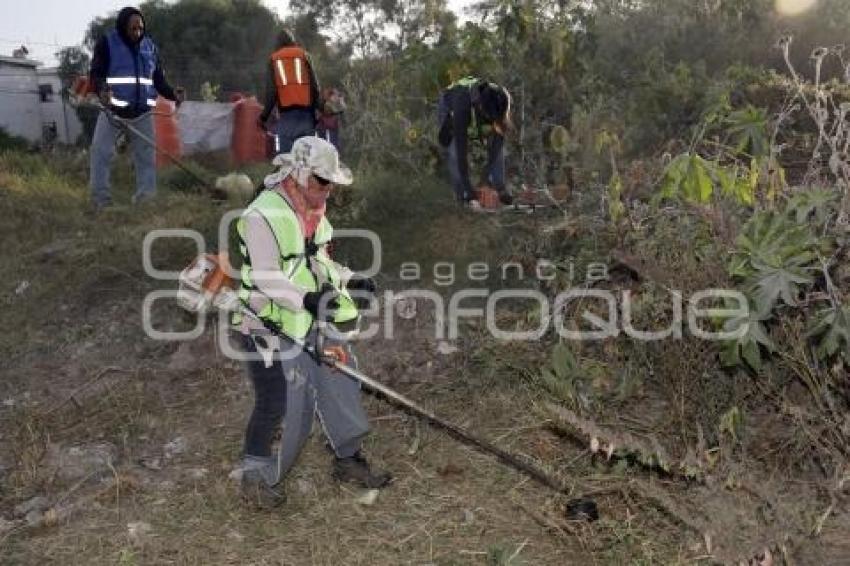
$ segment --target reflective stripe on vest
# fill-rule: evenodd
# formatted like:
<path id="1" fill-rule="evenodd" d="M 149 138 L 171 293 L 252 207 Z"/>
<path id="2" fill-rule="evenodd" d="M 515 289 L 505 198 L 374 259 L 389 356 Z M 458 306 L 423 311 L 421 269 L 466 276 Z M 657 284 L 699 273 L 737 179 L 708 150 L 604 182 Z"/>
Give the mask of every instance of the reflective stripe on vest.
<path id="1" fill-rule="evenodd" d="M 110 104 L 120 108 L 124 108 L 129 106 L 129 102 L 115 98 L 113 95 L 110 99 Z M 146 102 L 147 106 L 152 107 L 156 106 L 156 99 L 147 99 Z"/>
<path id="2" fill-rule="evenodd" d="M 305 242 L 301 226 L 296 214 L 287 201 L 277 191 L 265 190 L 251 203 L 237 222 L 237 232 L 240 238 L 240 252 L 242 256 L 241 283 L 239 295 L 244 304 L 250 304 L 251 297 L 258 292 L 254 284 L 253 271 L 245 242 L 245 214 L 258 211 L 266 220 L 277 242 L 280 252 L 280 270 L 294 284 L 308 291 L 317 291 L 319 283 L 310 265 L 312 259 L 322 280 L 328 282 L 340 293 L 339 300 L 340 306 L 334 321 L 341 323 L 356 319 L 358 315 L 357 309 L 347 291 L 341 285 L 340 275 L 335 265 L 327 255 L 324 247 L 331 239 L 332 227 L 324 216 L 315 230 L 314 241 L 319 250 L 312 258 L 307 258 L 305 252 Z M 313 320 L 311 315 L 305 310 L 290 310 L 270 301 L 257 313 L 260 318 L 293 337 L 302 338 L 310 331 Z M 242 317 L 238 314 L 233 317 L 233 324 L 239 324 Z"/>
<path id="3" fill-rule="evenodd" d="M 153 76 L 156 66 L 156 47 L 148 37 L 143 37 L 135 49 L 129 46 L 122 39 L 117 30 L 113 30 L 107 36 L 109 51 L 109 67 L 107 72 L 106 83 L 112 91 L 112 99 L 110 103 L 116 107 L 123 108 L 131 107 L 137 110 L 145 111 L 154 106 L 157 94 L 153 84 Z"/>
<path id="4" fill-rule="evenodd" d="M 275 61 L 279 79 L 284 86 L 288 85 L 288 81 L 285 70 L 283 64 L 282 60 L 277 60 Z"/>
<path id="5" fill-rule="evenodd" d="M 302 48 L 295 46 L 288 46 L 275 51 L 270 57 L 274 71 L 274 81 L 276 89 L 278 105 L 282 108 L 295 107 L 311 107 L 312 103 L 310 68 L 307 63 L 306 53 Z"/>
<path id="6" fill-rule="evenodd" d="M 125 84 L 135 84 L 137 81 L 137 77 L 109 77 L 106 81 L 108 85 Z M 148 78 L 140 77 L 138 80 L 139 83 L 144 85 L 153 86 L 153 80 Z"/>

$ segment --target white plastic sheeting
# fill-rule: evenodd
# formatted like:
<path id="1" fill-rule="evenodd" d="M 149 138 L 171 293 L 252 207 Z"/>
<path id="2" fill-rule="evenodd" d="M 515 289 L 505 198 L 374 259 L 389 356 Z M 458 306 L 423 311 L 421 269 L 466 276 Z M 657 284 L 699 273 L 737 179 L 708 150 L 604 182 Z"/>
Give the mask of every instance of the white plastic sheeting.
<path id="1" fill-rule="evenodd" d="M 233 131 L 233 115 L 234 105 L 230 103 L 211 103 L 186 101 L 180 107 L 176 115 L 182 145 L 183 155 L 188 155 L 200 152 L 225 150 L 230 149 Z"/>

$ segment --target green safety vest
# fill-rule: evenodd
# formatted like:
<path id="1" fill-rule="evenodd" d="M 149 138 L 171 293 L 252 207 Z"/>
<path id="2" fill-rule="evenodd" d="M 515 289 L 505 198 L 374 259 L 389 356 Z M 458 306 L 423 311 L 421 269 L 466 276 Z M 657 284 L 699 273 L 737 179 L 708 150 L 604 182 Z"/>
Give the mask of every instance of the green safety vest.
<path id="1" fill-rule="evenodd" d="M 247 207 L 237 222 L 237 231 L 240 240 L 239 247 L 242 258 L 240 300 L 248 307 L 251 294 L 259 292 L 253 282 L 252 269 L 245 240 L 245 215 L 255 210 L 265 218 L 273 233 L 280 251 L 280 269 L 291 282 L 308 291 L 317 291 L 319 275 L 339 292 L 338 302 L 340 306 L 334 319 L 335 323 L 351 322 L 357 318 L 358 311 L 347 290 L 342 286 L 339 272 L 336 265 L 327 254 L 324 245 L 331 241 L 332 227 L 324 216 L 318 225 L 312 241 L 318 250 L 313 257 L 318 273 L 311 272 L 311 263 L 305 252 L 306 244 L 297 215 L 285 198 L 274 190 L 265 190 Z M 258 314 L 261 319 L 293 337 L 304 338 L 311 329 L 314 317 L 305 310 L 292 310 L 281 306 L 271 300 Z M 235 324 L 241 324 L 242 314 L 236 313 L 231 321 Z"/>
<path id="2" fill-rule="evenodd" d="M 467 139 L 472 140 L 480 140 L 489 135 L 492 131 L 491 125 L 485 124 L 479 127 L 476 110 L 474 106 L 471 109 L 471 119 L 467 129 Z M 474 86 L 480 82 L 480 79 L 470 76 L 466 76 L 450 84 L 448 88 L 449 89 L 459 86 L 471 90 Z"/>

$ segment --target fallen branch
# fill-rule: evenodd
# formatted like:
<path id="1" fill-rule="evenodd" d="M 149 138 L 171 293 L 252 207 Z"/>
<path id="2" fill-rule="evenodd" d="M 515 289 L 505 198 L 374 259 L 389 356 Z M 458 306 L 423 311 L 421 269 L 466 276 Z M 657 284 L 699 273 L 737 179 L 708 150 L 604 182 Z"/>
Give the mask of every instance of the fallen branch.
<path id="1" fill-rule="evenodd" d="M 587 442 L 591 452 L 604 454 L 607 459 L 636 457 L 639 463 L 651 470 L 659 470 L 667 474 L 674 474 L 689 480 L 695 480 L 703 483 L 705 478 L 697 458 L 688 457 L 676 463 L 654 436 L 646 440 L 628 432 L 618 432 L 607 429 L 586 418 L 581 417 L 566 407 L 546 402 L 545 407 L 556 423 L 567 426 L 572 433 L 578 433 L 580 439 Z"/>

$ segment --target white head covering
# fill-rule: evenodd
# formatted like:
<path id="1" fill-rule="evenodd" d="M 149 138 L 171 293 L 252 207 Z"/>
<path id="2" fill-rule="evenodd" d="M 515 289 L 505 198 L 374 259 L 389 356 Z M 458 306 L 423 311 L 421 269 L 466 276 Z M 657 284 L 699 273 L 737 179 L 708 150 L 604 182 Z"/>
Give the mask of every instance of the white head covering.
<path id="1" fill-rule="evenodd" d="M 313 174 L 339 185 L 350 185 L 354 179 L 349 168 L 340 162 L 337 150 L 332 144 L 321 138 L 314 136 L 306 136 L 298 139 L 294 142 L 290 153 L 279 154 L 271 161 L 279 170 L 265 177 L 264 183 L 267 188 L 275 187 L 287 176 L 291 175 L 301 186 L 306 186 L 309 175 Z"/>

